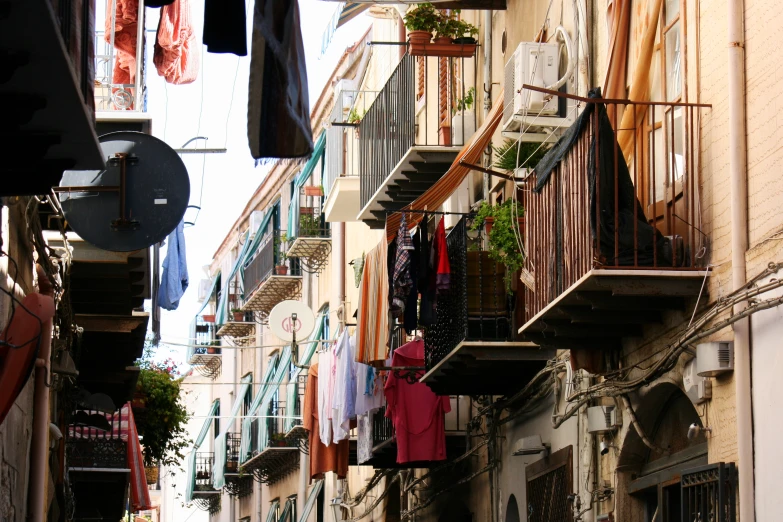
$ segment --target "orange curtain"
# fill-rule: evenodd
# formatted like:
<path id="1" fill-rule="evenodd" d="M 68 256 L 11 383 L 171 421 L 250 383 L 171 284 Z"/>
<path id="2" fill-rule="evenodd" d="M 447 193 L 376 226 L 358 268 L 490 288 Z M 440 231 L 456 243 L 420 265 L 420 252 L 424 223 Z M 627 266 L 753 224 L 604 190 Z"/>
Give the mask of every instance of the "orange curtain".
<path id="1" fill-rule="evenodd" d="M 607 20 L 609 27 L 609 40 L 608 65 L 603 90 L 603 97 L 610 99 L 623 99 L 626 95 L 627 69 L 627 62 L 631 13 L 631 0 L 613 0 L 607 11 Z M 614 113 L 615 107 L 610 105 L 607 109 L 610 121 L 615 126 L 615 117 Z"/>
<path id="2" fill-rule="evenodd" d="M 401 212 L 407 209 L 414 210 L 436 210 L 447 200 L 463 181 L 471 169 L 460 164 L 461 160 L 475 165 L 479 162 L 484 151 L 489 144 L 495 131 L 503 116 L 503 90 L 498 95 L 496 101 L 482 125 L 460 152 L 450 168 L 437 182 L 411 204 L 405 207 Z M 386 226 L 387 241 L 392 241 L 396 235 L 400 225 L 401 214 L 396 213 L 388 216 Z M 407 221 L 410 228 L 414 227 L 421 219 L 422 215 L 414 215 Z"/>

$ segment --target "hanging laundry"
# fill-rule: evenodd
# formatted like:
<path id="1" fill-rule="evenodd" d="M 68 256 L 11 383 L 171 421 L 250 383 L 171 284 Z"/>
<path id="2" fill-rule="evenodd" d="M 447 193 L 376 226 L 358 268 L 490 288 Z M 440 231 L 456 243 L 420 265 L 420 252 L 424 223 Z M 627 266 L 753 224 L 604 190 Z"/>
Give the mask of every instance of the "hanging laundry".
<path id="1" fill-rule="evenodd" d="M 387 257 L 388 243 L 383 240 L 365 256 L 365 264 L 359 296 L 357 324 L 360 325 L 357 331 L 357 338 L 356 361 L 368 364 L 382 364 L 386 357 L 387 336 L 389 331 L 388 320 L 388 306 L 389 286 L 387 266 Z"/>
<path id="2" fill-rule="evenodd" d="M 189 282 L 186 257 L 184 230 L 184 221 L 181 221 L 175 230 L 168 237 L 166 257 L 163 262 L 160 290 L 158 294 L 158 306 L 167 310 L 177 310 L 181 298 L 188 286 Z"/>
<path id="3" fill-rule="evenodd" d="M 418 266 L 417 283 L 421 295 L 420 308 L 419 325 L 426 327 L 431 326 L 437 322 L 435 307 L 436 296 L 435 293 L 435 285 L 431 283 L 432 270 L 430 266 L 431 253 L 430 242 L 427 228 L 428 218 L 426 213 L 417 232 L 419 247 L 419 262 Z"/>
<path id="4" fill-rule="evenodd" d="M 239 56 L 247 56 L 246 8 L 245 0 L 205 0 L 204 5 L 205 9 L 204 14 L 203 42 L 209 53 L 230 53 Z"/>
<path id="5" fill-rule="evenodd" d="M 318 359 L 320 366 L 323 370 L 321 377 L 318 381 L 317 396 L 317 404 L 319 416 L 321 420 L 319 433 L 320 439 L 323 444 L 328 446 L 332 441 L 332 425 L 331 421 L 332 415 L 332 401 L 334 381 L 334 373 L 336 361 L 331 346 L 319 355 Z"/>
<path id="6" fill-rule="evenodd" d="M 115 85 L 125 85 L 134 84 L 136 73 L 136 62 L 139 0 L 116 0 L 116 7 L 114 11 L 114 17 L 111 9 L 113 0 L 107 0 L 104 41 L 111 44 L 113 31 L 115 55 L 111 82 Z M 135 94 L 132 89 L 126 88 L 132 97 Z M 112 89 L 113 95 L 118 89 Z M 128 108 L 133 108 L 132 102 Z"/>
<path id="7" fill-rule="evenodd" d="M 405 310 L 403 316 L 403 325 L 408 335 L 412 335 L 418 327 L 418 301 L 419 295 L 418 278 L 418 274 L 420 259 L 420 238 L 417 232 L 412 239 L 413 250 L 410 251 L 411 258 L 410 269 L 411 284 L 407 298 Z"/>
<path id="8" fill-rule="evenodd" d="M 357 416 L 363 414 L 380 409 L 385 403 L 382 381 L 380 374 L 372 367 L 359 363 L 355 363 L 355 372 L 357 376 L 356 387 L 355 406 L 354 410 Z"/>
<path id="9" fill-rule="evenodd" d="M 359 288 L 361 284 L 362 275 L 365 262 L 365 253 L 363 252 L 361 257 L 352 260 L 349 264 L 353 266 L 354 274 L 354 279 L 356 288 Z"/>
<path id="10" fill-rule="evenodd" d="M 347 477 L 349 454 L 349 440 L 344 440 L 336 444 L 326 445 L 322 443 L 320 436 L 320 420 L 318 400 L 319 384 L 319 363 L 314 363 L 309 368 L 303 408 L 303 427 L 308 431 L 310 459 L 310 480 L 323 478 L 324 473 L 331 471 L 337 474 L 338 480 Z"/>
<path id="11" fill-rule="evenodd" d="M 176 0 L 175 2 L 162 8 L 155 41 L 153 60 L 159 75 L 163 77 L 168 83 L 177 84 L 185 84 L 192 83 L 197 78 L 199 66 L 199 50 L 197 46 L 191 18 L 190 0 Z"/>
<path id="12" fill-rule="evenodd" d="M 399 377 L 390 371 L 385 387 L 385 393 L 387 404 L 385 416 L 393 420 L 397 442 L 397 463 L 402 464 L 417 461 L 437 461 L 446 459 L 445 430 L 445 414 L 451 411 L 449 396 L 436 396 L 427 385 L 419 382 L 411 384 L 404 378 Z M 392 366 L 424 367 L 424 340 L 415 340 L 400 347 L 392 354 Z"/>
<path id="13" fill-rule="evenodd" d="M 355 408 L 356 396 L 356 377 L 354 364 L 355 350 L 352 346 L 352 340 L 345 329 L 338 340 L 335 350 L 336 370 L 332 409 L 333 407 L 332 418 L 333 441 L 337 442 L 349 438 L 350 420 L 356 418 Z"/>
<path id="14" fill-rule="evenodd" d="M 314 151 L 313 134 L 310 122 L 307 75 L 301 29 L 298 2 L 294 0 L 255 0 L 251 47 L 251 57 L 248 102 L 248 137 L 251 154 L 256 160 L 280 158 L 308 158 Z"/>
<path id="15" fill-rule="evenodd" d="M 370 412 L 357 416 L 357 463 L 360 465 L 368 461 L 372 458 L 373 439 L 373 432 L 372 428 L 375 412 L 371 411 Z"/>
<path id="16" fill-rule="evenodd" d="M 403 212 L 396 240 L 396 251 L 394 259 L 393 274 L 393 296 L 391 306 L 392 315 L 398 318 L 403 317 L 412 283 L 413 283 L 410 272 L 411 260 L 411 252 L 413 249 L 413 244 L 408 229 L 405 215 Z"/>
<path id="17" fill-rule="evenodd" d="M 444 220 L 442 218 L 436 228 L 433 240 L 430 265 L 435 274 L 435 288 L 437 293 L 448 291 L 450 287 L 450 265 L 447 246 Z"/>

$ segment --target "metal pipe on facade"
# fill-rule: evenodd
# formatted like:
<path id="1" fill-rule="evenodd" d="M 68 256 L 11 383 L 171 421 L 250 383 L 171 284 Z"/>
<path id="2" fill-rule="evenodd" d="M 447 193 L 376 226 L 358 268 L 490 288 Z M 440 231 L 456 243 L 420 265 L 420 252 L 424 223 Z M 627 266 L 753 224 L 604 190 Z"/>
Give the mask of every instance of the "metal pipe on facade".
<path id="1" fill-rule="evenodd" d="M 483 102 L 483 116 L 485 121 L 492 106 L 492 17 L 493 13 L 492 10 L 483 10 L 484 18 L 483 24 L 484 26 L 484 35 L 483 50 L 484 54 L 483 73 L 484 87 Z M 490 181 L 490 175 L 484 172 L 482 186 L 482 196 L 485 201 L 489 197 Z M 491 159 L 490 154 L 486 154 L 486 162 L 488 166 Z"/>
<path id="2" fill-rule="evenodd" d="M 32 430 L 30 475 L 29 485 L 30 496 L 30 513 L 29 518 L 31 522 L 44 522 L 46 518 L 46 507 L 45 503 L 48 487 L 47 473 L 49 450 L 50 394 L 47 382 L 51 377 L 50 367 L 51 359 L 51 346 L 53 323 L 53 318 L 49 317 L 42 324 L 39 345 L 39 352 L 35 370 L 33 423 Z M 40 293 L 49 297 L 53 297 L 53 290 L 43 269 L 40 265 L 36 265 L 38 276 Z"/>
<path id="3" fill-rule="evenodd" d="M 729 169 L 731 189 L 731 232 L 732 288 L 736 291 L 746 284 L 746 266 L 745 255 L 748 247 L 747 167 L 744 31 L 744 0 L 728 0 L 728 57 Z M 751 383 L 749 319 L 744 319 L 734 324 L 735 367 L 734 374 L 735 387 L 740 509 L 740 521 L 753 522 L 755 518 L 754 469 Z M 748 306 L 746 301 L 735 306 L 734 312 L 739 313 Z"/>

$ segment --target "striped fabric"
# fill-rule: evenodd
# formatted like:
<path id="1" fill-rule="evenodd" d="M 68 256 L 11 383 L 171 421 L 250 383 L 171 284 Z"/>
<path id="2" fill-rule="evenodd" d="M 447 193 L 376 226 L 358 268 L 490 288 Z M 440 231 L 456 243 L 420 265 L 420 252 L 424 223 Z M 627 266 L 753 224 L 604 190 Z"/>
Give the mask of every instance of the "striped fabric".
<path id="1" fill-rule="evenodd" d="M 467 175 L 471 169 L 460 164 L 461 160 L 473 164 L 478 164 L 484 151 L 490 142 L 495 131 L 503 117 L 503 92 L 501 91 L 497 96 L 495 103 L 481 126 L 460 152 L 450 168 L 434 185 L 412 203 L 402 210 L 437 210 L 450 197 Z M 401 214 L 397 213 L 388 216 L 386 225 L 387 241 L 391 242 L 395 237 L 400 226 Z M 422 215 L 412 215 L 407 227 L 412 228 L 421 221 Z"/>
<path id="2" fill-rule="evenodd" d="M 279 506 L 279 500 L 273 500 L 270 505 L 270 507 L 267 518 L 266 517 L 266 522 L 277 522 L 277 513 Z"/>
<path id="3" fill-rule="evenodd" d="M 362 325 L 358 330 L 356 360 L 365 364 L 383 364 L 386 358 L 386 352 L 388 328 L 389 297 L 389 286 L 387 260 L 388 245 L 386 241 L 382 241 L 366 255 L 359 298 L 357 324 Z"/>
<path id="4" fill-rule="evenodd" d="M 143 455 L 132 410 L 130 403 L 126 403 L 119 411 L 113 414 L 105 414 L 111 428 L 107 431 L 97 429 L 71 425 L 68 430 L 69 438 L 82 439 L 114 439 L 118 438 L 126 442 L 127 448 L 127 465 L 130 470 L 130 489 L 131 511 L 135 512 L 152 509 L 144 468 Z"/>
<path id="5" fill-rule="evenodd" d="M 317 500 L 323 485 L 324 479 L 319 480 L 315 481 L 308 495 L 307 500 L 304 506 L 302 513 L 299 518 L 299 522 L 306 522 Z"/>

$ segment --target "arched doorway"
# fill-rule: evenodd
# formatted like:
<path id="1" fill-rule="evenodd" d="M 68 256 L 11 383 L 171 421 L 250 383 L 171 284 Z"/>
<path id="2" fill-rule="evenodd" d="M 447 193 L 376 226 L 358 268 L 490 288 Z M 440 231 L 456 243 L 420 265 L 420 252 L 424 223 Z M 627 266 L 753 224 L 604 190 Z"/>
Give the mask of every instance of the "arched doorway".
<path id="1" fill-rule="evenodd" d="M 520 522 L 520 516 L 517 501 L 513 493 L 509 498 L 506 509 L 505 522 Z"/>
<path id="2" fill-rule="evenodd" d="M 663 382 L 650 390 L 635 409 L 637 417 L 647 436 L 660 451 L 647 447 L 634 429 L 630 429 L 623 443 L 617 467 L 625 481 L 624 488 L 631 496 L 626 517 L 645 522 L 680 522 L 682 516 L 681 479 L 683 471 L 707 464 L 707 444 L 705 436 L 701 434 L 689 440 L 687 436 L 689 426 L 694 423 L 701 424 L 699 416 L 694 406 L 685 394 L 674 384 Z"/>

